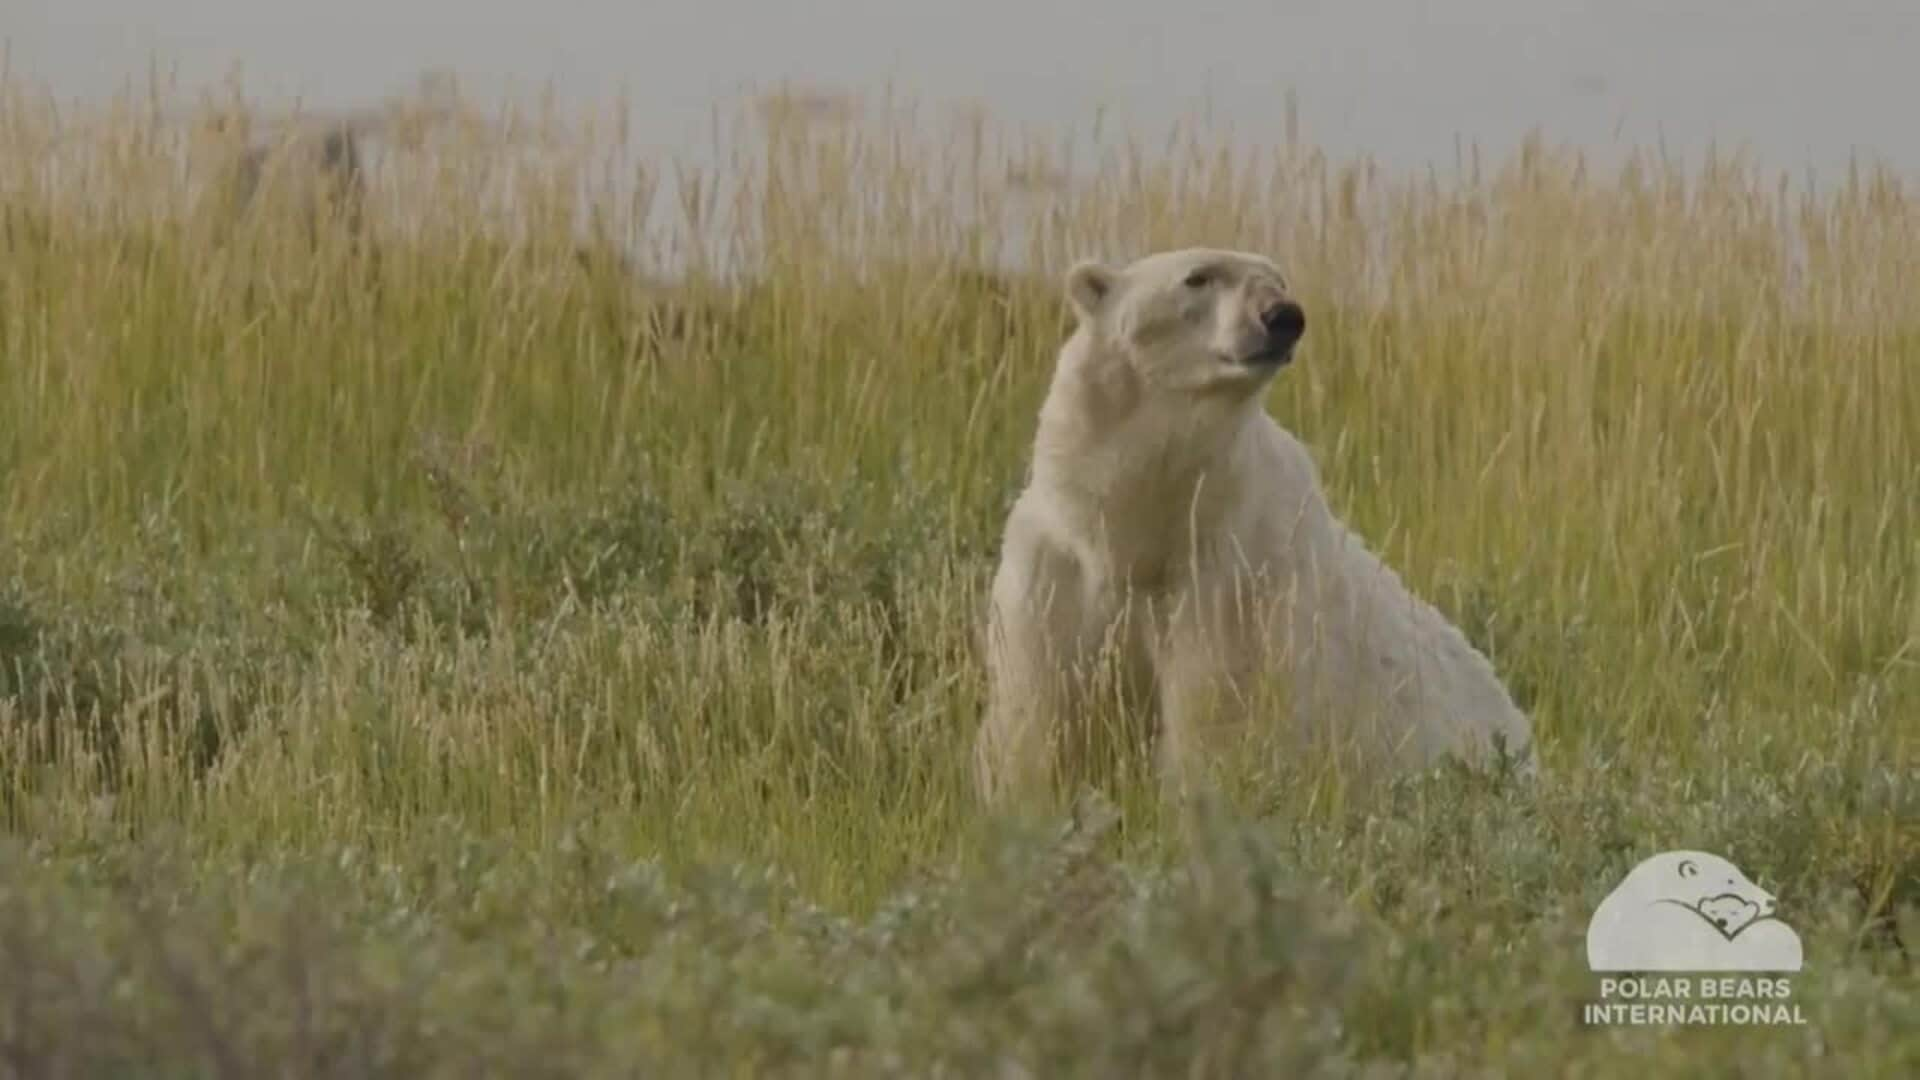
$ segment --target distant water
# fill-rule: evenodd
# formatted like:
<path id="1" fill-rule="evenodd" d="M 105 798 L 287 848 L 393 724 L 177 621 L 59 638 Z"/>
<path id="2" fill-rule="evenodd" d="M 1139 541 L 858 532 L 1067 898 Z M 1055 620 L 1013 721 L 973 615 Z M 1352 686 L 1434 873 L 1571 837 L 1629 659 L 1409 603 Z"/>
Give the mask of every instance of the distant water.
<path id="1" fill-rule="evenodd" d="M 159 72 L 178 89 L 217 88 L 236 77 L 256 103 L 328 110 L 358 108 L 415 86 L 424 70 L 452 71 L 467 95 L 526 100 L 547 89 L 561 108 L 629 102 L 630 153 L 711 164 L 714 111 L 783 85 L 828 94 L 877 94 L 889 88 L 925 104 L 979 108 L 998 121 L 1057 134 L 1136 133 L 1151 138 L 1192 119 L 1239 143 L 1272 145 L 1285 138 L 1290 104 L 1302 140 L 1339 158 L 1365 153 L 1389 168 L 1451 167 L 1465 146 L 1497 160 L 1533 130 L 1605 161 L 1636 145 L 1695 160 L 1713 146 L 1804 180 L 1838 179 L 1855 159 L 1919 176 L 1920 0 L 1231 0 L 942 0 L 0 0 L 0 32 L 10 73 L 66 99 L 100 101 Z M 1044 198 L 1002 221 L 1005 264 L 1029 263 L 1019 216 L 1043 210 Z M 683 261 L 634 238 L 632 250 L 663 270 Z M 674 192 L 668 175 L 654 213 L 670 213 Z"/>
<path id="2" fill-rule="evenodd" d="M 100 97 L 144 76 L 155 56 L 187 86 L 218 82 L 240 64 L 251 93 L 331 107 L 355 106 L 410 83 L 423 68 L 452 68 L 467 86 L 497 93 L 551 83 L 562 100 L 632 99 L 635 135 L 646 145 L 669 150 L 698 143 L 714 103 L 785 80 L 857 93 L 891 84 L 923 100 L 976 102 L 1020 124 L 1085 128 L 1103 105 L 1111 123 L 1151 132 L 1204 111 L 1249 141 L 1278 140 L 1287 92 L 1296 94 L 1304 138 L 1336 154 L 1368 152 L 1391 166 L 1449 163 L 1461 138 L 1500 154 L 1536 125 L 1551 138 L 1605 152 L 1624 140 L 1686 154 L 1744 143 L 1765 163 L 1792 171 L 1838 172 L 1855 153 L 1919 171 L 1920 5 L 1916 0 L 1191 0 L 972 0 L 300 0 L 5 0 L 0 17 L 11 70 L 69 97 Z"/>

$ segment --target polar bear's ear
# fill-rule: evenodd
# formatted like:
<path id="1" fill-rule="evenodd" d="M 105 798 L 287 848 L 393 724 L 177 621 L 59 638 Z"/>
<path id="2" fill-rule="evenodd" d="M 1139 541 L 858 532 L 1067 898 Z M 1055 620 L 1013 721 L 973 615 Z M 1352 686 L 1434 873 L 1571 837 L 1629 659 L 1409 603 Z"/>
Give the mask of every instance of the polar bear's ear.
<path id="1" fill-rule="evenodd" d="M 1086 322 L 1094 319 L 1112 294 L 1118 282 L 1118 272 L 1097 261 L 1085 260 L 1074 265 L 1066 276 L 1066 289 L 1069 300 L 1080 320 Z"/>

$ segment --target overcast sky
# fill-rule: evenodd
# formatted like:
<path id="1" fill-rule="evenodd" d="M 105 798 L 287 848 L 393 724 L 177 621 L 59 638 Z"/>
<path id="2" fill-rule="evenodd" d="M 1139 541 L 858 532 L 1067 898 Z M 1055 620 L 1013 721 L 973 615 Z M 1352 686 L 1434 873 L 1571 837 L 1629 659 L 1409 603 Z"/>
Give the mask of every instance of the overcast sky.
<path id="1" fill-rule="evenodd" d="M 1855 150 L 1920 170 L 1920 0 L 1266 0 L 969 0 L 255 0 L 0 0 L 0 28 L 13 70 L 65 96 L 99 96 L 142 74 L 155 56 L 189 85 L 217 81 L 239 62 L 254 90 L 337 106 L 366 102 L 409 84 L 426 67 L 448 67 L 482 88 L 552 82 L 565 97 L 631 96 L 638 133 L 651 144 L 692 138 L 714 102 L 785 79 L 859 91 L 890 81 L 921 98 L 977 100 L 1012 120 L 1084 127 L 1099 104 L 1149 131 L 1211 103 L 1215 114 L 1255 139 L 1277 138 L 1286 90 L 1296 91 L 1308 138 L 1335 152 L 1364 150 L 1396 164 L 1450 160 L 1456 135 L 1502 150 L 1535 123 L 1555 138 L 1604 148 L 1621 128 L 1629 139 L 1693 151 L 1712 139 L 1748 143 L 1772 165 L 1835 169 Z"/>

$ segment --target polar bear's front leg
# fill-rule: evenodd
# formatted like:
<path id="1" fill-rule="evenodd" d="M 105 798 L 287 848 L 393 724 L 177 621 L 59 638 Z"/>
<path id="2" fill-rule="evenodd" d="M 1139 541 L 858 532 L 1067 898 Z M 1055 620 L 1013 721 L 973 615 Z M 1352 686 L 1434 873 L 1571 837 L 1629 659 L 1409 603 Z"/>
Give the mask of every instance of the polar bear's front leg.
<path id="1" fill-rule="evenodd" d="M 1158 641 L 1156 661 L 1160 723 L 1160 764 L 1163 780 L 1175 793 L 1188 792 L 1250 731 L 1247 726 L 1263 665 L 1269 661 L 1264 646 L 1270 638 L 1259 600 L 1237 574 L 1194 588 L 1174 604 Z"/>
<path id="2" fill-rule="evenodd" d="M 1208 655 L 1205 647 L 1193 639 L 1173 639 L 1164 642 L 1157 667 L 1159 699 L 1159 763 L 1163 783 L 1174 794 L 1186 794 L 1196 788 L 1216 761 L 1237 693 L 1226 667 Z"/>
<path id="3" fill-rule="evenodd" d="M 1091 662 L 1083 571 L 1074 556 L 1017 521 L 1009 529 L 1001 563 L 993 584 L 985 644 L 989 698 L 975 748 L 975 780 L 982 799 L 989 804 L 1045 794 L 1053 779 L 1057 739 L 1078 703 L 1080 678 Z"/>

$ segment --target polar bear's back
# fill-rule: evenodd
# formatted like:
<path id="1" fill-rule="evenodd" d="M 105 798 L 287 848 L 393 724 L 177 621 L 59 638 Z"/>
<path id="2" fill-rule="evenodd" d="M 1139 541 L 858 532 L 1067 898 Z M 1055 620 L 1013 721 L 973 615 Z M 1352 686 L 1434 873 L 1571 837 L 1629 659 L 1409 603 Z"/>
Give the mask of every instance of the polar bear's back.
<path id="1" fill-rule="evenodd" d="M 1327 509 L 1309 451 L 1295 436 L 1270 420 L 1263 440 L 1285 498 L 1272 502 L 1276 513 L 1293 515 L 1278 529 L 1291 549 L 1280 556 L 1289 569 L 1306 575 L 1312 602 L 1296 607 L 1294 638 L 1313 653 L 1311 671 L 1319 692 L 1301 695 L 1301 708 L 1350 713 L 1324 718 L 1335 723 L 1351 723 L 1357 713 L 1371 710 L 1383 736 L 1396 744 L 1401 754 L 1423 764 L 1455 752 L 1476 760 L 1485 756 L 1496 736 L 1531 769 L 1533 758 L 1531 726 L 1488 661 L 1440 611 L 1413 593 L 1397 573 Z"/>

